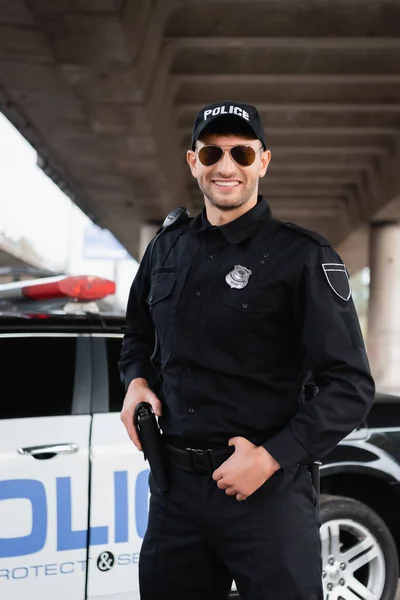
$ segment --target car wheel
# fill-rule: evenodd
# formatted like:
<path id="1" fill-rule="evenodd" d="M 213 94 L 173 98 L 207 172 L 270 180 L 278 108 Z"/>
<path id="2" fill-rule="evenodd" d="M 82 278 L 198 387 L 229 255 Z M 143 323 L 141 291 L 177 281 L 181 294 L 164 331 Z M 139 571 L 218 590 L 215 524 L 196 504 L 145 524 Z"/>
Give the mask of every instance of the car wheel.
<path id="1" fill-rule="evenodd" d="M 361 502 L 345 497 L 322 495 L 320 502 L 321 527 L 320 531 L 322 546 L 324 600 L 395 600 L 398 581 L 398 559 L 396 547 L 392 535 L 383 520 L 370 508 Z"/>

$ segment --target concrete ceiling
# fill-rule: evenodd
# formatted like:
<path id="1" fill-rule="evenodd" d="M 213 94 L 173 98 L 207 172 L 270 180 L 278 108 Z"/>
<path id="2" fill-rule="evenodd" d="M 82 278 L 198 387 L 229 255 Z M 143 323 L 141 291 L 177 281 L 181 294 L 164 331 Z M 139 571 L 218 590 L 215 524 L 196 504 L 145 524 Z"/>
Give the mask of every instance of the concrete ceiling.
<path id="1" fill-rule="evenodd" d="M 24 240 L 18 242 L 8 239 L 0 231 L 0 280 L 7 272 L 7 268 L 11 271 L 28 273 L 37 271 L 43 274 L 52 274 L 52 272 L 46 269 L 43 261 Z"/>
<path id="2" fill-rule="evenodd" d="M 366 261 L 365 241 L 370 220 L 400 218 L 400 0 L 218 0 L 0 0 L 0 108 L 37 150 L 43 167 L 99 225 L 109 228 L 133 255 L 137 255 L 140 223 L 159 222 L 171 208 L 185 204 L 196 214 L 203 201 L 184 161 L 194 115 L 207 102 L 233 99 L 255 104 L 261 112 L 273 157 L 270 169 L 261 186 L 277 217 L 317 230 L 346 252 L 351 268 Z"/>

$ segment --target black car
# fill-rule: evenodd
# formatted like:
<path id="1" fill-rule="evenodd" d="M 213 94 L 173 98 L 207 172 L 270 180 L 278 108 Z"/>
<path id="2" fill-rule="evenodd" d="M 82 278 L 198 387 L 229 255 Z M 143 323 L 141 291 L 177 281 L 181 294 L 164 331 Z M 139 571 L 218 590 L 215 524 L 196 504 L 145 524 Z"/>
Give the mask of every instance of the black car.
<path id="1" fill-rule="evenodd" d="M 123 567 L 127 563 L 137 565 L 138 551 L 146 523 L 147 493 L 146 464 L 127 438 L 119 419 L 124 393 L 117 366 L 122 336 L 123 318 L 103 312 L 91 313 L 75 302 L 73 314 L 57 306 L 51 297 L 46 298 L 47 307 L 43 309 L 43 286 L 40 297 L 34 295 L 0 309 L 0 349 L 2 380 L 2 392 L 0 406 L 0 446 L 0 597 L 6 600 L 25 597 L 29 584 L 30 596 L 54 600 L 53 580 L 63 580 L 64 598 L 69 598 L 66 586 L 71 585 L 71 600 L 95 597 L 106 585 L 109 598 L 139 598 L 137 584 Z M 395 600 L 398 582 L 400 539 L 400 397 L 378 393 L 365 423 L 346 438 L 323 460 L 320 469 L 320 506 L 325 600 Z M 74 511 L 85 511 L 87 521 L 104 518 L 110 532 L 106 535 L 102 527 L 87 527 L 87 536 L 78 551 L 87 557 L 78 561 L 75 557 L 61 563 L 59 555 L 46 559 L 22 548 L 17 552 L 18 540 L 25 539 L 25 546 L 32 541 L 35 519 L 29 534 L 29 525 L 2 526 L 2 500 L 20 497 L 8 495 L 16 481 L 36 481 L 39 494 L 41 477 L 46 489 L 47 504 L 56 502 L 55 517 L 47 507 L 46 547 L 53 535 L 57 538 L 57 553 L 66 543 L 60 533 L 66 526 L 60 519 L 60 513 L 70 519 Z M 74 506 L 73 486 L 76 466 L 68 466 L 67 456 L 78 457 L 80 452 L 85 457 L 87 473 L 78 486 L 86 486 L 85 505 Z M 129 494 L 130 468 L 134 475 L 135 529 L 117 520 L 109 504 L 119 501 L 124 511 L 128 511 L 125 494 Z M 75 441 L 81 420 L 87 429 L 87 440 L 85 450 Z M 79 562 L 85 563 L 74 579 L 61 571 Z M 54 577 L 40 577 L 39 562 L 48 561 L 44 566 Z M 114 497 L 107 488 L 107 470 L 113 475 Z M 72 544 L 74 526 L 71 520 L 67 526 Z M 50 425 L 40 444 L 43 423 Z M 11 286 L 3 295 L 10 304 Z M 66 286 L 73 298 L 77 288 Z M 77 300 L 93 300 L 97 294 L 92 293 L 90 297 Z M 59 297 L 65 305 L 66 298 L 63 292 Z M 11 520 L 15 513 L 7 508 Z M 51 486 L 55 477 L 56 491 Z"/>
<path id="2" fill-rule="evenodd" d="M 344 439 L 321 463 L 321 533 L 324 563 L 324 587 L 327 599 L 330 592 L 343 585 L 353 592 L 353 596 L 344 594 L 342 598 L 378 598 L 382 600 L 392 600 L 396 595 L 398 576 L 400 541 L 400 396 L 377 393 L 372 407 L 363 426 Z"/>

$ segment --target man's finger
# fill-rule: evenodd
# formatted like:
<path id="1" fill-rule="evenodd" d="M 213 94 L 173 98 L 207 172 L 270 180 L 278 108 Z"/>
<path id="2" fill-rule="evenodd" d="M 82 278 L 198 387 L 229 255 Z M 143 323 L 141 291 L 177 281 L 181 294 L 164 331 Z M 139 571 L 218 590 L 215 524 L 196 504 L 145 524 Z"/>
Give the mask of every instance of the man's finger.
<path id="1" fill-rule="evenodd" d="M 137 432 L 133 432 L 130 436 L 130 440 L 131 439 L 133 443 L 139 451 L 142 451 L 142 446 L 136 433 Z"/>
<path id="2" fill-rule="evenodd" d="M 126 429 L 129 437 L 134 444 L 138 450 L 142 451 L 142 447 L 138 436 L 136 428 L 133 421 L 133 411 L 129 410 L 123 410 L 121 413 L 120 418 Z"/>
<path id="3" fill-rule="evenodd" d="M 221 471 L 219 467 L 218 469 L 217 469 L 213 472 L 212 477 L 214 481 L 219 481 L 223 476 Z"/>
<path id="4" fill-rule="evenodd" d="M 135 427 L 132 422 L 132 424 L 127 427 L 127 431 L 130 438 L 138 450 L 142 451 L 142 447 L 139 438 Z"/>
<path id="5" fill-rule="evenodd" d="M 225 489 L 230 486 L 222 479 L 221 479 L 217 482 L 217 486 L 221 489 Z"/>
<path id="6" fill-rule="evenodd" d="M 238 493 L 237 495 L 236 493 L 236 500 L 238 501 L 242 501 L 246 500 L 247 496 L 246 496 L 242 494 Z"/>
<path id="7" fill-rule="evenodd" d="M 225 493 L 229 496 L 233 496 L 237 494 L 237 490 L 233 487 L 227 487 L 225 491 Z"/>

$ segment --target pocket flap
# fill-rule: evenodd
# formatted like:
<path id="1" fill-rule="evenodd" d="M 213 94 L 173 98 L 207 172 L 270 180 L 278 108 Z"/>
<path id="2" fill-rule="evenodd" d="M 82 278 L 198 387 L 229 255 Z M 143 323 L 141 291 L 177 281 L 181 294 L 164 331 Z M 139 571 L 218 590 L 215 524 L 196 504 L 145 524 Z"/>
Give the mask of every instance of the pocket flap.
<path id="1" fill-rule="evenodd" d="M 151 306 L 164 299 L 170 295 L 174 286 L 175 282 L 175 275 L 172 273 L 160 273 L 153 279 L 149 295 L 147 298 L 146 302 Z"/>

